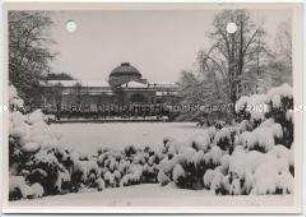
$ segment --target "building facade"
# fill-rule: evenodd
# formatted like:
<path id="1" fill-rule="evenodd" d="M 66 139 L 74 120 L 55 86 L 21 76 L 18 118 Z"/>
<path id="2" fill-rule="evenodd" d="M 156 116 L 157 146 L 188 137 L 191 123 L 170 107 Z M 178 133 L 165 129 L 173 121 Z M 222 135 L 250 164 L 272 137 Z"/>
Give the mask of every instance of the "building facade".
<path id="1" fill-rule="evenodd" d="M 60 116 L 67 116 L 72 115 L 80 116 L 84 115 L 107 116 L 115 116 L 168 115 L 165 108 L 170 105 L 177 103 L 179 99 L 178 92 L 178 88 L 176 84 L 171 84 L 151 83 L 144 79 L 138 69 L 129 63 L 123 63 L 109 73 L 108 82 L 104 83 L 99 81 L 89 82 L 83 82 L 75 80 L 49 80 L 43 84 L 44 97 L 43 100 L 43 112 L 50 114 L 56 114 Z"/>

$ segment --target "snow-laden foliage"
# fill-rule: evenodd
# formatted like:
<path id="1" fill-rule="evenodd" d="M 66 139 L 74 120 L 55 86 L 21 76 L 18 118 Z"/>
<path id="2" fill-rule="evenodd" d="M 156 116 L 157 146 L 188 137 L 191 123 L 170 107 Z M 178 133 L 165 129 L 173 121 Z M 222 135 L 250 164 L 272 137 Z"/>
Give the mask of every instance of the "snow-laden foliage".
<path id="1" fill-rule="evenodd" d="M 254 194 L 273 194 L 278 193 L 285 194 L 292 193 L 294 184 L 294 178 L 289 169 L 289 163 L 287 158 L 285 157 L 276 156 L 275 154 L 266 154 L 264 158 L 257 168 L 253 175 L 253 187 L 251 193 Z"/>
<path id="2" fill-rule="evenodd" d="M 267 96 L 266 101 L 271 102 L 272 102 L 273 106 L 276 107 L 280 108 L 284 106 L 286 103 L 283 102 L 292 99 L 293 99 L 293 94 L 291 86 L 287 84 L 285 84 L 281 85 L 281 86 L 273 88 L 269 90 Z"/>
<path id="3" fill-rule="evenodd" d="M 209 128 L 189 139 L 185 146 L 179 141 L 166 139 L 164 143 L 165 145 L 166 154 L 171 153 L 171 155 L 166 156 L 160 164 L 160 171 L 158 175 L 158 180 L 163 186 L 172 181 L 180 188 L 197 189 L 205 188 L 209 189 L 217 194 L 229 194 L 233 195 L 252 194 L 285 194 L 292 193 L 293 189 L 294 176 L 293 137 L 293 120 L 292 116 L 293 112 L 293 100 L 291 87 L 284 85 L 283 86 L 272 89 L 265 95 L 254 95 L 242 98 L 236 103 L 237 123 L 231 126 L 225 126 L 220 129 L 215 129 Z"/>
<path id="4" fill-rule="evenodd" d="M 237 113 L 243 113 L 242 116 L 243 119 L 248 119 L 256 123 L 256 122 L 264 120 L 266 115 L 269 111 L 269 109 L 266 103 L 265 103 L 267 96 L 262 94 L 261 95 L 257 94 L 253 95 L 249 97 L 244 96 L 239 99 L 236 104 L 235 108 Z"/>
<path id="5" fill-rule="evenodd" d="M 209 134 L 205 132 L 204 133 L 195 135 L 194 137 L 190 139 L 190 146 L 198 151 L 200 150 L 207 151 L 207 149 L 208 149 L 211 142 L 211 139 Z"/>
<path id="6" fill-rule="evenodd" d="M 10 176 L 9 181 L 10 185 L 9 186 L 9 199 L 11 200 L 15 200 L 23 198 L 24 199 L 30 199 L 41 198 L 44 194 L 44 190 L 40 183 L 35 183 L 31 185 L 28 185 L 25 180 L 23 176 Z"/>
<path id="7" fill-rule="evenodd" d="M 231 127 L 223 127 L 223 128 L 219 130 L 216 134 L 214 138 L 213 143 L 218 146 L 223 150 L 225 151 L 232 152 L 234 145 L 234 140 L 236 133 L 236 129 Z"/>
<path id="8" fill-rule="evenodd" d="M 44 194 L 50 194 L 55 193 L 54 185 L 58 176 L 60 170 L 62 170 L 63 166 L 58 160 L 54 153 L 52 153 L 51 147 L 56 145 L 55 135 L 50 130 L 44 120 L 44 117 L 41 111 L 37 110 L 29 114 L 23 114 L 23 105 L 22 101 L 18 96 L 14 87 L 10 86 L 10 92 L 9 99 L 10 105 L 9 128 L 9 156 L 10 174 L 17 177 L 22 176 L 24 177 L 25 186 L 33 186 L 34 192 L 36 192 L 34 196 L 25 196 L 28 197 L 40 197 Z"/>
<path id="9" fill-rule="evenodd" d="M 101 191 L 106 188 L 121 187 L 145 183 L 159 183 L 163 186 L 173 182 L 178 188 L 197 189 L 205 188 L 218 194 L 240 195 L 245 194 L 292 194 L 294 178 L 293 113 L 293 101 L 291 88 L 287 85 L 270 90 L 266 95 L 243 97 L 236 104 L 237 123 L 231 126 L 210 127 L 195 135 L 185 141 L 181 141 L 173 137 L 164 137 L 163 142 L 164 146 L 162 150 L 154 150 L 148 146 L 144 148 L 137 148 L 133 145 L 125 147 L 121 150 L 117 150 L 104 146 L 92 155 L 84 155 L 76 152 L 60 143 L 57 136 L 49 128 L 41 111 L 35 111 L 29 114 L 23 114 L 22 103 L 13 87 L 10 87 L 10 102 L 9 151 L 10 181 L 9 196 L 10 200 L 33 198 L 39 198 L 46 195 L 62 194 L 70 192 L 77 192 L 89 188 Z M 249 108 L 255 108 L 262 105 L 265 109 L 260 112 Z"/>
<path id="10" fill-rule="evenodd" d="M 283 131 L 282 127 L 279 123 L 275 123 L 273 119 L 271 118 L 267 120 L 266 120 L 259 125 L 260 126 L 256 128 L 252 131 L 245 131 L 236 137 L 236 143 L 237 145 L 241 145 L 245 148 L 249 150 L 258 150 L 262 152 L 266 152 L 272 149 L 278 141 L 280 141 L 283 137 Z"/>

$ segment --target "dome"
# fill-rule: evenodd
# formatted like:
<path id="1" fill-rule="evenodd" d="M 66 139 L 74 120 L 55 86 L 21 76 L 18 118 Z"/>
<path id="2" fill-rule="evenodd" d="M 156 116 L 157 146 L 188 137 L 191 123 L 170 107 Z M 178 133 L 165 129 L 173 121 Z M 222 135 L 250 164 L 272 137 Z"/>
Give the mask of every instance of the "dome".
<path id="1" fill-rule="evenodd" d="M 138 69 L 133 66 L 128 62 L 123 62 L 125 63 L 121 63 L 121 65 L 116 67 L 115 70 L 114 68 L 110 74 L 110 76 L 114 76 L 118 77 L 123 76 L 129 76 L 134 77 L 141 78 L 141 74 L 138 70 Z"/>

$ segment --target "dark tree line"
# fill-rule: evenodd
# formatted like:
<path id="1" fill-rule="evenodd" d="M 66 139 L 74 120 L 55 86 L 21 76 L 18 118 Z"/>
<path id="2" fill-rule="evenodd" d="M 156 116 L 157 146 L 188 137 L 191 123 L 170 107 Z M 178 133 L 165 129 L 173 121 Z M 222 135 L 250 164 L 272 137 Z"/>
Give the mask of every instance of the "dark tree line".
<path id="1" fill-rule="evenodd" d="M 45 77 L 46 80 L 74 80 L 74 79 L 70 74 L 63 72 L 61 73 L 48 73 Z"/>

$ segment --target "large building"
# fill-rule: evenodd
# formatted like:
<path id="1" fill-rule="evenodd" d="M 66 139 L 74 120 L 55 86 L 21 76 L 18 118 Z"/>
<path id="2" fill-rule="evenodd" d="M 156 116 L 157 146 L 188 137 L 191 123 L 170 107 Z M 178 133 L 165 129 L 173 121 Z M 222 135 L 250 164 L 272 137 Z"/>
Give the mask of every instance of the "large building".
<path id="1" fill-rule="evenodd" d="M 110 72 L 107 82 L 99 81 L 93 81 L 87 82 L 75 80 L 49 80 L 43 84 L 44 88 L 44 104 L 43 108 L 46 113 L 55 113 L 65 115 L 63 114 L 74 112 L 85 113 L 99 112 L 102 114 L 111 114 L 109 110 L 117 110 L 114 114 L 119 115 L 125 114 L 125 110 L 130 110 L 136 106 L 149 107 L 170 105 L 176 103 L 179 98 L 177 92 L 177 85 L 173 83 L 171 84 L 151 83 L 144 78 L 137 68 L 133 66 L 129 63 L 125 62 L 120 65 Z M 119 106 L 122 112 L 118 112 Z"/>

